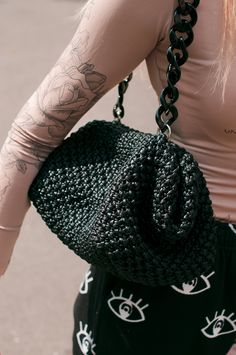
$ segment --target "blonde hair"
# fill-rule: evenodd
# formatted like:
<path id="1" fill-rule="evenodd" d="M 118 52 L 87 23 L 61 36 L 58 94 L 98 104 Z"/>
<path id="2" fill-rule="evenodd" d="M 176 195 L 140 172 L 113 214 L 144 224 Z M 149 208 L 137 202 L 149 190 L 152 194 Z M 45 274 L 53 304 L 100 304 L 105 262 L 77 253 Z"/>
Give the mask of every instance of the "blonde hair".
<path id="1" fill-rule="evenodd" d="M 230 56 L 231 57 L 233 53 L 232 54 L 233 48 L 233 43 L 235 39 L 236 23 L 236 1 L 234 0 L 224 0 L 224 24 L 223 47 L 225 46 L 226 51 Z M 222 51 L 223 53 L 223 49 L 222 47 Z"/>
<path id="2" fill-rule="evenodd" d="M 216 79 L 215 88 L 218 84 L 222 84 L 222 98 L 224 101 L 225 90 L 226 84 L 229 74 L 233 59 L 234 59 L 234 50 L 236 38 L 236 0 L 223 0 L 223 35 L 221 41 L 221 45 L 220 49 L 219 54 L 216 60 L 217 67 L 216 74 Z"/>

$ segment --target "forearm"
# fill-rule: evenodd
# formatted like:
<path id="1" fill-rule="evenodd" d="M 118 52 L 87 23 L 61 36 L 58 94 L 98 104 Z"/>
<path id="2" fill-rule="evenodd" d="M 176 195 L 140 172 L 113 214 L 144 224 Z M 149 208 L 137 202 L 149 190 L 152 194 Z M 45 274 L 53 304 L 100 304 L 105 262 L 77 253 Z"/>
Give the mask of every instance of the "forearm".
<path id="1" fill-rule="evenodd" d="M 0 230 L 0 277 L 3 275 L 6 270 L 11 258 L 15 244 L 19 234 L 20 230 L 21 229 L 19 229 L 15 231 L 11 230 L 12 231 L 1 230 L 1 227 Z"/>
<path id="2" fill-rule="evenodd" d="M 10 261 L 14 246 L 20 231 L 20 227 L 23 221 L 25 215 L 30 205 L 27 195 L 27 186 L 31 180 L 29 171 L 25 176 L 17 168 L 17 167 L 10 164 L 10 160 L 6 159 L 4 152 L 3 150 L 0 155 L 0 276 L 2 276 L 6 269 Z"/>
<path id="3" fill-rule="evenodd" d="M 25 215 L 30 205 L 28 198 L 28 190 L 41 165 L 48 155 L 65 137 L 74 125 L 102 95 L 105 91 L 104 84 L 106 80 L 105 75 L 99 73 L 94 70 L 94 65 L 86 63 L 82 63 L 78 68 L 73 65 L 72 60 L 68 62 L 68 53 L 66 69 L 63 65 L 63 56 L 61 59 L 61 63 L 56 65 L 45 79 L 37 90 L 23 107 L 14 121 L 0 153 L 0 225 L 9 227 L 22 225 Z M 5 271 L 9 262 L 19 231 L 0 230 L 0 276 Z M 88 82 L 92 75 L 92 83 Z"/>
<path id="4" fill-rule="evenodd" d="M 106 0 L 88 2 L 75 35 L 55 65 L 32 96 L 22 108 L 14 122 L 2 149 L 0 159 L 0 225 L 11 226 L 21 225 L 29 206 L 28 190 L 41 165 L 51 151 L 56 148 L 77 122 L 104 94 L 133 70 L 153 49 L 160 36 L 157 32 L 156 17 L 152 8 L 158 13 L 162 14 L 156 6 L 156 1 L 152 0 L 150 9 L 141 1 L 132 0 L 127 8 L 126 0 L 117 0 L 108 4 Z M 13 232 L 11 239 L 9 232 L 3 231 L 0 243 L 0 264 L 8 261 L 18 234 Z M 132 18 L 128 15 L 132 9 Z M 8 240 L 4 242 L 4 235 Z M 149 19 L 143 22 L 143 18 Z M 119 19 L 123 19 L 121 25 Z"/>

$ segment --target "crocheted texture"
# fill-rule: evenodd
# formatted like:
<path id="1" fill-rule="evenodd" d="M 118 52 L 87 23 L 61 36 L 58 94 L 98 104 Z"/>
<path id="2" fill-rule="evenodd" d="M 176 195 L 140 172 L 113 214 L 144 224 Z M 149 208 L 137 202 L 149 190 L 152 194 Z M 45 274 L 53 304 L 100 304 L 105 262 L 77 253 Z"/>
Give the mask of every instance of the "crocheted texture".
<path id="1" fill-rule="evenodd" d="M 191 154 L 170 141 L 161 133 L 157 135 L 142 133 L 119 123 L 102 121 L 92 121 L 74 133 L 50 154 L 30 188 L 29 195 L 38 212 L 51 230 L 73 251 L 88 262 L 99 266 L 121 278 L 151 286 L 174 284 L 189 281 L 212 268 L 215 260 L 215 247 L 216 237 L 211 203 L 204 178 Z"/>

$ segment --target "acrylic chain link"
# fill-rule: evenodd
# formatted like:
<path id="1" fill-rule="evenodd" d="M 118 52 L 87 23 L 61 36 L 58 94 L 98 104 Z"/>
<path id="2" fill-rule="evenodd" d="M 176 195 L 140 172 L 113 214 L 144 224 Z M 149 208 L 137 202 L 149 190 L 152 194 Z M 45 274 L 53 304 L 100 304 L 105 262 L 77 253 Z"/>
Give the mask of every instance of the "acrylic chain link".
<path id="1" fill-rule="evenodd" d="M 174 12 L 174 23 L 169 32 L 170 45 L 167 51 L 167 57 L 169 64 L 167 70 L 167 86 L 162 91 L 160 97 L 160 105 L 157 110 L 155 118 L 160 130 L 163 132 L 170 129 L 171 124 L 178 118 L 178 111 L 175 104 L 179 96 L 179 91 L 175 85 L 180 80 L 181 74 L 180 67 L 187 61 L 188 57 L 187 47 L 192 43 L 194 37 L 192 27 L 197 23 L 197 14 L 196 9 L 199 4 L 200 0 L 193 0 L 191 3 L 183 0 L 178 0 L 178 6 Z M 124 116 L 124 107 L 123 105 L 124 95 L 132 78 L 132 72 L 126 79 L 119 83 L 118 88 L 118 99 L 113 109 L 113 115 L 119 122 Z"/>

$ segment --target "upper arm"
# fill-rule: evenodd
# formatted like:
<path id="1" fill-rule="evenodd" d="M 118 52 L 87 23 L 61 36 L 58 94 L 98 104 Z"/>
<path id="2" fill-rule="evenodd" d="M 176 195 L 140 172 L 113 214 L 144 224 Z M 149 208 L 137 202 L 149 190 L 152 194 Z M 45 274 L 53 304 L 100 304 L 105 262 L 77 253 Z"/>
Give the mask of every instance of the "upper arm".
<path id="1" fill-rule="evenodd" d="M 111 88 L 118 82 L 131 72 L 138 64 L 146 58 L 161 38 L 161 31 L 164 21 L 162 1 L 154 0 L 90 0 L 82 13 L 80 23 L 74 37 L 71 42 L 70 46 L 75 49 L 76 54 L 74 59 L 77 64 L 89 62 L 95 66 L 96 70 L 106 76 L 106 87 Z"/>
<path id="2" fill-rule="evenodd" d="M 47 111 L 54 104 L 54 114 L 56 107 L 65 110 L 74 109 L 74 113 L 79 118 L 105 93 L 125 77 L 146 58 L 161 39 L 163 27 L 166 22 L 166 14 L 170 11 L 172 0 L 165 0 L 165 6 L 161 0 L 90 0 L 81 12 L 79 25 L 73 38 L 46 80 L 41 86 L 40 101 Z"/>
<path id="3" fill-rule="evenodd" d="M 55 65 L 20 114 L 15 123 L 18 131 L 23 127 L 25 136 L 38 138 L 37 143 L 46 142 L 52 147 L 57 146 L 75 124 L 94 104 L 99 98 L 132 71 L 141 62 L 146 58 L 160 40 L 168 15 L 172 9 L 174 0 L 149 0 L 89 0 L 81 13 L 78 27 L 72 39 Z"/>

